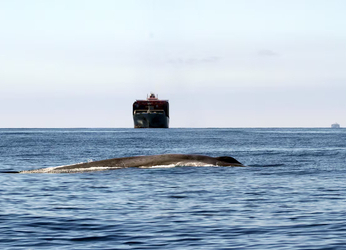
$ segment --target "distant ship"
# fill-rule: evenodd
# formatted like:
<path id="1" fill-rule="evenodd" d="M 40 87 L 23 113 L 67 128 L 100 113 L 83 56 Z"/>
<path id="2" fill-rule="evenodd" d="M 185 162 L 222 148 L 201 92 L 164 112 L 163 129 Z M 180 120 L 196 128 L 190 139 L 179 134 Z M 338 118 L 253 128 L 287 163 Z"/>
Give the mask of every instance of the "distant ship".
<path id="1" fill-rule="evenodd" d="M 156 94 L 151 93 L 147 100 L 136 100 L 133 104 L 133 112 L 134 128 L 169 128 L 169 104 L 168 100 L 160 100 L 154 95 Z"/>
<path id="2" fill-rule="evenodd" d="M 331 125 L 331 128 L 340 128 L 340 125 L 337 123 L 335 123 Z"/>

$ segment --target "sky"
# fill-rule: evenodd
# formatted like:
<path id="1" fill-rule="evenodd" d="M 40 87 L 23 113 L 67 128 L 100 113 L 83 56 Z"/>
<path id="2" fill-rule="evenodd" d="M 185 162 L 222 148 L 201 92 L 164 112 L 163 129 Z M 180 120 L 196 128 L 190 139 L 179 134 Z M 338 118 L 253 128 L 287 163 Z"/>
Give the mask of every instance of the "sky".
<path id="1" fill-rule="evenodd" d="M 328 127 L 335 122 L 346 127 L 346 14 L 346 1 L 342 0 L 122 0 L 18 0 L 0 1 L 0 128 L 57 128 L 92 127 L 133 128 L 132 105 L 136 99 L 145 99 L 150 92 L 157 93 L 160 99 L 168 99 L 170 103 L 170 127 Z"/>

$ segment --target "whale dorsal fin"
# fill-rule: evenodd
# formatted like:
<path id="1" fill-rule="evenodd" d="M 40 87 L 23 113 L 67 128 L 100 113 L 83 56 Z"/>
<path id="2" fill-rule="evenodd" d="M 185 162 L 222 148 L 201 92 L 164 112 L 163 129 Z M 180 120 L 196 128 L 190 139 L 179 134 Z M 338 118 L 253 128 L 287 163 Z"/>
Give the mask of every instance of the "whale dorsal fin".
<path id="1" fill-rule="evenodd" d="M 243 164 L 241 163 L 232 157 L 226 156 L 222 156 L 220 157 L 216 157 L 217 160 L 229 163 L 232 163 Z"/>

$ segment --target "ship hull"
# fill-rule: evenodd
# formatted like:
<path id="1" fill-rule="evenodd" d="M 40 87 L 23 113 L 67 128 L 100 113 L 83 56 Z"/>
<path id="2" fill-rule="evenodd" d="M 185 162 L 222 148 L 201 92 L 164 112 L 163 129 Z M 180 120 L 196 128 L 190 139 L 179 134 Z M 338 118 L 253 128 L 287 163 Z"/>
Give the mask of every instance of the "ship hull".
<path id="1" fill-rule="evenodd" d="M 135 114 L 133 115 L 134 125 L 135 128 L 168 128 L 169 126 L 169 116 L 168 118 L 165 114 L 145 113 L 141 113 L 139 114 Z"/>

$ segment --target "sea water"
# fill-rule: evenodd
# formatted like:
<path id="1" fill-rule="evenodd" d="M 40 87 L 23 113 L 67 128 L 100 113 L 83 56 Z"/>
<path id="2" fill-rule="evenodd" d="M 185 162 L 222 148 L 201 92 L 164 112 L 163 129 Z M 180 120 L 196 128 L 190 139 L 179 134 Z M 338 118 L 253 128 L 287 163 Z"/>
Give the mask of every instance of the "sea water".
<path id="1" fill-rule="evenodd" d="M 134 168 L 71 174 L 0 174 L 0 249 L 346 249 L 346 129 L 301 129 L 297 128 L 257 129 L 182 129 L 166 129 L 0 129 L 0 171 L 15 171 L 72 164 L 118 157 L 172 153 L 200 154 L 212 156 L 232 156 L 249 167 L 180 167 L 164 166 L 144 169 Z"/>

